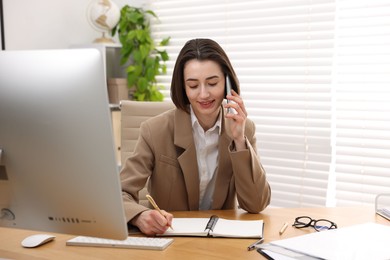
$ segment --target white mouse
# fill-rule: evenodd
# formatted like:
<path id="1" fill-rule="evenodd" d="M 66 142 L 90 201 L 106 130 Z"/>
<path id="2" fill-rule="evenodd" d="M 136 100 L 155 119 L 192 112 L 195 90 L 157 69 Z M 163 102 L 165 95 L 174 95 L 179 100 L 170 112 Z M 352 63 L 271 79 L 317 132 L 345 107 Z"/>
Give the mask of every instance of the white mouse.
<path id="1" fill-rule="evenodd" d="M 24 247 L 30 248 L 37 247 L 44 244 L 49 242 L 55 239 L 55 236 L 47 234 L 36 234 L 26 237 L 21 243 L 21 245 Z"/>

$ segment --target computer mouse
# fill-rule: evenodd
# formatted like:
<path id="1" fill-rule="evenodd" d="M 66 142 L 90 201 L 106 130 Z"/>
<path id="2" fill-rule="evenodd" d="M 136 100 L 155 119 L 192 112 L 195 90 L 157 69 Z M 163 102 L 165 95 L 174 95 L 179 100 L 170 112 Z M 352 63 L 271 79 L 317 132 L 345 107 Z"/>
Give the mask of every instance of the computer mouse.
<path id="1" fill-rule="evenodd" d="M 23 247 L 30 248 L 38 247 L 39 246 L 47 243 L 54 240 L 55 238 L 55 236 L 47 234 L 37 234 L 26 237 L 21 243 L 21 244 Z"/>

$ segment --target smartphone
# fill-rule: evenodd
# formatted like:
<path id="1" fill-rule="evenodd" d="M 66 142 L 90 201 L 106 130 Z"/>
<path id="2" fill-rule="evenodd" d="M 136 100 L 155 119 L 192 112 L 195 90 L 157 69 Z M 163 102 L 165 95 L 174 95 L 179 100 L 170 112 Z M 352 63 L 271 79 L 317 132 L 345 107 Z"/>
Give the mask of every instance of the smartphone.
<path id="1" fill-rule="evenodd" d="M 226 84 L 226 91 L 225 96 L 227 95 L 231 95 L 231 84 L 230 79 L 228 75 L 226 75 L 225 86 Z M 228 108 L 227 111 L 227 113 L 233 113 L 233 109 L 232 108 Z M 231 101 L 227 99 L 227 103 L 231 102 Z"/>

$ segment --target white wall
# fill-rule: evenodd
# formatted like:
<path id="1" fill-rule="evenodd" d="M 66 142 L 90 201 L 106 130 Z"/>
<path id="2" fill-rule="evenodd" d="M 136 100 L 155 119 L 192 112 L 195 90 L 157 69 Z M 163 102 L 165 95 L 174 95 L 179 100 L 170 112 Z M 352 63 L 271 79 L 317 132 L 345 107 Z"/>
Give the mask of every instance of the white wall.
<path id="1" fill-rule="evenodd" d="M 41 49 L 53 49 L 68 48 L 72 45 L 88 44 L 93 42 L 94 39 L 100 37 L 100 33 L 94 30 L 89 24 L 86 18 L 86 10 L 90 0 L 3 0 L 4 10 L 5 44 L 6 50 Z M 140 6 L 148 0 L 113 0 L 120 8 L 126 4 L 133 6 Z"/>

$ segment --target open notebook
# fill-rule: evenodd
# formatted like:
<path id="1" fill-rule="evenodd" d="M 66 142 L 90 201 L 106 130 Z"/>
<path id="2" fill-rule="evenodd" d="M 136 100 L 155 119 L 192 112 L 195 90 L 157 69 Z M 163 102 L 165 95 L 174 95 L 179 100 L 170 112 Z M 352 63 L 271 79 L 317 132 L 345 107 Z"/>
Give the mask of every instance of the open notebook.
<path id="1" fill-rule="evenodd" d="M 174 218 L 172 222 L 173 229 L 169 229 L 161 236 L 189 236 L 212 237 L 220 237 L 243 238 L 259 238 L 263 237 L 263 227 L 264 223 L 263 220 L 231 220 L 220 218 L 214 215 L 209 218 Z"/>

